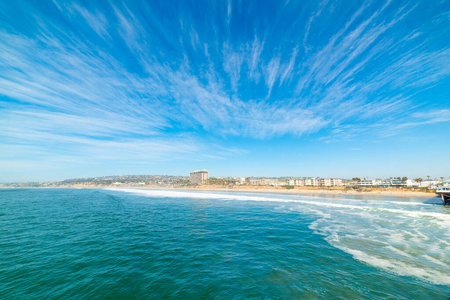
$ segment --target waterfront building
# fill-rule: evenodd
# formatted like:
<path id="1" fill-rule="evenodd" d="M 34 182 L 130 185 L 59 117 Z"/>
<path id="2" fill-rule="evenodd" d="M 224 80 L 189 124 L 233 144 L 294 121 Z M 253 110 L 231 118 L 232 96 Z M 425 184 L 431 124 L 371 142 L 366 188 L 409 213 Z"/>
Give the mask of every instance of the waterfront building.
<path id="1" fill-rule="evenodd" d="M 294 186 L 316 186 L 331 187 L 342 186 L 344 185 L 342 179 L 334 178 L 308 178 L 304 179 L 289 179 L 288 184 Z"/>
<path id="2" fill-rule="evenodd" d="M 379 185 L 379 186 L 384 187 L 390 187 L 391 185 L 391 180 L 383 180 Z"/>
<path id="3" fill-rule="evenodd" d="M 203 171 L 197 170 L 195 171 L 190 173 L 190 182 L 193 184 L 205 184 L 208 182 L 209 178 L 209 172 L 206 170 L 201 170 Z"/>
<path id="4" fill-rule="evenodd" d="M 318 180 L 319 186 L 322 186 L 327 187 L 331 186 L 331 182 L 330 179 L 326 179 L 322 178 Z"/>
<path id="5" fill-rule="evenodd" d="M 428 188 L 430 187 L 439 185 L 440 181 L 434 180 L 425 180 L 419 183 L 419 187 L 428 187 Z"/>
<path id="6" fill-rule="evenodd" d="M 297 186 L 304 186 L 305 184 L 304 179 L 297 179 L 295 180 L 294 181 L 294 185 Z"/>
<path id="7" fill-rule="evenodd" d="M 241 185 L 245 184 L 246 180 L 245 177 L 235 177 L 234 179 L 236 184 Z"/>
<path id="8" fill-rule="evenodd" d="M 438 186 L 438 187 L 443 188 L 450 188 L 450 180 L 445 180 L 441 182 Z"/>
<path id="9" fill-rule="evenodd" d="M 389 180 L 384 180 L 377 186 L 386 187 L 406 187 L 407 185 L 407 181 L 405 181 L 397 179 L 387 179 Z"/>
<path id="10" fill-rule="evenodd" d="M 269 179 L 269 184 L 267 185 L 276 186 L 283 186 L 287 184 L 286 182 L 280 181 L 277 179 L 271 179 L 270 181 Z"/>
<path id="11" fill-rule="evenodd" d="M 286 185 L 286 182 L 279 181 L 278 179 L 266 178 L 259 178 L 255 179 L 253 178 L 251 179 L 250 180 L 250 185 L 261 185 L 268 186 L 266 185 L 275 186 L 279 186 Z"/>
<path id="12" fill-rule="evenodd" d="M 303 185 L 308 186 L 319 186 L 319 182 L 317 178 L 307 178 L 304 180 L 305 184 Z"/>
<path id="13" fill-rule="evenodd" d="M 294 181 L 294 185 L 297 186 L 305 186 L 305 180 L 303 179 L 297 179 L 295 180 Z"/>
<path id="14" fill-rule="evenodd" d="M 402 180 L 396 179 L 392 179 L 391 182 L 391 186 L 394 187 L 402 187 L 406 186 L 406 182 Z"/>
<path id="15" fill-rule="evenodd" d="M 344 186 L 344 184 L 343 180 L 338 178 L 339 179 L 334 178 L 333 181 L 334 185 L 332 186 Z"/>
<path id="16" fill-rule="evenodd" d="M 411 180 L 412 179 L 408 179 L 407 181 L 406 179 L 406 186 L 409 187 L 417 187 L 419 186 L 419 182 Z"/>
<path id="17" fill-rule="evenodd" d="M 361 180 L 356 183 L 356 185 L 360 186 L 367 187 L 375 186 L 376 182 L 375 180 Z"/>
<path id="18" fill-rule="evenodd" d="M 342 186 L 343 184 L 342 180 L 341 179 L 331 178 L 326 178 L 322 179 L 319 179 L 319 186 L 331 187 L 338 186 Z"/>
<path id="19" fill-rule="evenodd" d="M 253 178 L 250 180 L 250 184 L 253 185 L 269 185 L 269 179 L 264 178 L 254 179 Z"/>
<path id="20" fill-rule="evenodd" d="M 288 185 L 295 186 L 302 186 L 306 185 L 304 183 L 304 179 L 289 179 L 288 184 Z"/>

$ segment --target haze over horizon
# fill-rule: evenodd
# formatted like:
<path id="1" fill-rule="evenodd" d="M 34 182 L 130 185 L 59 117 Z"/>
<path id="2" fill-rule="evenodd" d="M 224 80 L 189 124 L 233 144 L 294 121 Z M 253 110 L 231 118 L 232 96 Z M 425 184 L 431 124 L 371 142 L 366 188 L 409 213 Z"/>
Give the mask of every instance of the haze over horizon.
<path id="1" fill-rule="evenodd" d="M 298 176 L 387 178 L 393 176 L 448 178 L 450 167 L 448 152 L 450 145 L 450 3 L 446 1 L 287 1 L 2 1 L 0 5 L 0 182 L 61 180 L 69 178 L 133 174 L 187 175 L 195 169 L 208 169 L 211 176 Z"/>

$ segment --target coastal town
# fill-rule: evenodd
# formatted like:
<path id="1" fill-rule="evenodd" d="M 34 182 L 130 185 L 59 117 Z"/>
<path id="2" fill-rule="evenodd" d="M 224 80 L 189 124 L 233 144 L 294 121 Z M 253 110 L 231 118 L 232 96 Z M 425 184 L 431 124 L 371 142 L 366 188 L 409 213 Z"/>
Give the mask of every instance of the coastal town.
<path id="1" fill-rule="evenodd" d="M 215 187 L 237 188 L 242 187 L 296 189 L 301 188 L 320 188 L 324 189 L 337 188 L 367 189 L 372 188 L 392 188 L 415 189 L 431 191 L 436 190 L 444 186 L 450 186 L 450 179 L 445 179 L 444 177 L 436 178 L 427 177 L 426 179 L 420 178 L 411 179 L 407 177 L 393 177 L 382 179 L 378 178 L 374 179 L 354 177 L 350 179 L 340 178 L 300 177 L 241 177 L 221 176 L 209 177 L 209 170 L 195 170 L 187 176 L 153 175 L 133 175 L 111 176 L 69 179 L 60 181 L 17 183 L 6 183 L 0 184 L 0 187 L 81 187 L 100 186 L 98 187 L 108 186 L 175 187 L 187 187 L 192 188 L 206 186 Z"/>
<path id="2" fill-rule="evenodd" d="M 196 184 L 200 185 L 207 184 L 219 184 L 261 186 L 268 186 L 317 187 L 342 187 L 346 186 L 357 187 L 392 187 L 423 188 L 435 190 L 444 185 L 450 185 L 450 180 L 445 180 L 443 176 L 439 180 L 429 178 L 425 180 L 421 178 L 409 179 L 406 177 L 391 177 L 387 179 L 363 179 L 356 177 L 351 179 L 308 177 L 290 177 L 272 178 L 260 177 L 256 178 L 252 177 L 215 177 L 209 178 L 209 172 L 206 170 L 196 170 L 190 174 L 189 180 L 191 184 Z"/>

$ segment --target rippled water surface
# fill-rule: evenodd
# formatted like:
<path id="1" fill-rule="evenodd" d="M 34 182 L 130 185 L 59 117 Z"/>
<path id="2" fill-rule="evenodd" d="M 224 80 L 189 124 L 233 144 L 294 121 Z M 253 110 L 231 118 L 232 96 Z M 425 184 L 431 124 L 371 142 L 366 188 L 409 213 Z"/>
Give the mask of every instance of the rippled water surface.
<path id="1" fill-rule="evenodd" d="M 93 299 L 104 298 L 141 299 L 152 298 L 207 299 L 272 298 L 375 299 L 379 298 L 412 299 L 448 299 L 450 295 L 450 208 L 439 205 L 439 199 L 419 199 L 343 197 L 318 197 L 275 194 L 263 194 L 149 190 L 18 189 L 0 191 L 0 299 Z"/>

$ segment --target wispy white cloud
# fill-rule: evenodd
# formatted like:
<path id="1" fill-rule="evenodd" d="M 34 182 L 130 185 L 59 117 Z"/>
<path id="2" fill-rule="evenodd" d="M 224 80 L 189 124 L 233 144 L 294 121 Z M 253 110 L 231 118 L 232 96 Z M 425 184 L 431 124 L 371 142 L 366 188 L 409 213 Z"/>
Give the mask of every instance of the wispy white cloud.
<path id="1" fill-rule="evenodd" d="M 231 20 L 232 14 L 232 5 L 231 0 L 228 0 L 227 3 L 227 24 L 229 25 Z"/>
<path id="2" fill-rule="evenodd" d="M 341 128 L 332 135 L 334 140 L 350 138 L 367 132 L 365 128 L 381 133 L 381 126 L 401 128 L 424 125 L 438 118 L 413 113 L 419 104 L 414 97 L 417 93 L 442 82 L 450 73 L 449 48 L 428 41 L 426 30 L 419 25 L 406 35 L 396 37 L 393 30 L 421 8 L 407 4 L 395 13 L 386 13 L 393 4 L 390 0 L 382 4 L 366 2 L 354 9 L 348 21 L 335 28 L 329 18 L 328 1 L 322 1 L 296 35 L 287 40 L 277 37 L 284 32 L 278 28 L 243 30 L 225 37 L 218 37 L 219 32 L 230 30 L 231 16 L 236 20 L 240 12 L 228 1 L 221 24 L 210 22 L 211 18 L 194 18 L 174 10 L 177 24 L 170 28 L 170 21 L 150 21 L 143 17 L 140 8 L 146 12 L 152 10 L 148 4 L 104 4 L 112 10 L 89 9 L 79 3 L 55 4 L 60 10 L 63 23 L 48 19 L 43 15 L 36 17 L 35 32 L 28 35 L 6 30 L 0 32 L 0 94 L 11 101 L 0 101 L 0 134 L 14 146 L 34 142 L 39 149 L 45 149 L 43 139 L 63 142 L 75 149 L 71 154 L 82 153 L 92 157 L 104 155 L 101 148 L 116 149 L 112 157 L 118 158 L 120 152 L 139 158 L 139 149 L 149 152 L 142 158 L 148 160 L 199 152 L 206 143 L 201 138 L 181 139 L 179 134 L 220 138 L 234 136 L 267 139 L 284 135 L 298 136 L 332 128 Z M 313 44 L 312 33 L 317 26 L 328 29 L 314 32 L 327 37 L 324 44 Z M 232 146 L 220 152 L 216 146 L 217 153 L 235 153 Z M 72 22 L 80 27 L 76 30 L 62 25 Z M 80 33 L 89 31 L 95 39 Z M 412 114 L 414 121 L 404 122 Z M 302 43 L 309 50 L 302 53 Z M 289 10 L 296 7 L 294 3 L 289 3 Z M 442 117 L 440 122 L 447 122 L 448 118 Z M 190 146 L 180 150 L 183 143 Z M 446 115 L 443 109 L 439 114 Z"/>
<path id="3" fill-rule="evenodd" d="M 311 27 L 311 26 L 315 19 L 317 19 L 321 14 L 323 10 L 327 5 L 329 1 L 330 0 L 324 0 L 319 3 L 317 11 L 313 14 L 311 15 L 306 25 L 304 32 L 303 41 L 303 45 L 305 49 L 305 51 L 306 53 L 308 49 L 307 42 Z M 288 4 L 288 2 L 285 3 Z"/>
<path id="4" fill-rule="evenodd" d="M 390 137 L 398 135 L 407 130 L 414 130 L 422 126 L 450 122 L 450 109 L 439 109 L 413 113 L 409 115 L 405 116 L 383 119 L 373 124 L 368 125 L 364 123 L 340 126 L 335 127 L 329 134 L 319 139 L 326 143 L 333 143 L 347 140 L 351 140 L 361 136 L 370 137 L 374 139 Z"/>
<path id="5" fill-rule="evenodd" d="M 96 13 L 91 12 L 85 8 L 80 6 L 81 5 L 74 4 L 73 9 L 79 13 L 84 19 L 86 22 L 100 37 L 105 38 L 110 38 L 109 34 L 108 33 L 108 22 L 106 18 L 102 13 L 97 11 Z"/>
<path id="6" fill-rule="evenodd" d="M 280 59 L 279 57 L 275 57 L 271 59 L 266 67 L 266 79 L 265 77 L 266 84 L 268 88 L 268 93 L 267 97 L 270 97 L 274 83 L 278 76 L 280 65 Z"/>
<path id="7" fill-rule="evenodd" d="M 291 57 L 288 63 L 283 65 L 282 69 L 282 73 L 280 79 L 280 87 L 283 83 L 283 82 L 291 77 L 292 72 L 294 69 L 295 62 L 298 51 L 298 48 L 294 48 L 292 52 Z"/>
<path id="8" fill-rule="evenodd" d="M 194 28 L 191 28 L 190 34 L 191 44 L 193 48 L 194 49 L 198 49 L 196 48 L 200 46 L 199 34 L 198 36 L 197 30 L 196 32 Z"/>
<path id="9" fill-rule="evenodd" d="M 223 67 L 225 71 L 228 75 L 230 79 L 233 90 L 237 91 L 238 85 L 240 79 L 241 67 L 244 61 L 244 57 L 241 51 L 234 51 L 231 45 L 225 44 L 223 48 Z"/>
<path id="10" fill-rule="evenodd" d="M 260 59 L 261 54 L 264 47 L 264 43 L 262 43 L 259 41 L 257 36 L 255 34 L 255 37 L 251 45 L 250 53 L 251 54 L 247 55 L 247 60 L 249 69 L 249 73 L 248 74 L 249 78 L 257 82 L 259 81 L 260 75 L 259 69 Z"/>
<path id="11" fill-rule="evenodd" d="M 378 124 L 375 127 L 379 132 L 381 136 L 391 136 L 396 135 L 400 133 L 406 129 L 414 128 L 425 125 L 450 122 L 450 109 L 440 109 L 438 110 L 432 110 L 424 112 L 417 112 L 412 114 L 407 118 L 400 120 L 390 121 L 384 123 Z"/>
<path id="12" fill-rule="evenodd" d="M 294 117 L 299 110 L 309 111 L 308 120 L 314 120 L 300 130 L 288 130 L 273 118 L 259 118 L 258 128 L 272 128 L 256 135 L 262 137 L 319 130 L 326 124 L 341 122 L 353 117 L 364 118 L 391 113 L 404 109 L 409 106 L 408 97 L 372 98 L 367 97 L 389 84 L 394 88 L 404 85 L 432 84 L 448 74 L 448 69 L 441 66 L 448 64 L 448 49 L 424 54 L 415 48 L 396 63 L 379 68 L 362 83 L 355 80 L 372 60 L 378 57 L 381 51 L 389 50 L 398 44 L 380 37 L 415 8 L 404 9 L 388 22 L 383 19 L 376 20 L 391 2 L 387 2 L 363 21 L 360 16 L 369 9 L 370 4 L 364 4 L 341 29 L 333 36 L 325 47 L 297 62 L 298 48 L 294 47 L 289 55 L 263 56 L 264 43 L 255 34 L 251 44 L 223 44 L 221 58 L 224 73 L 228 75 L 228 80 L 224 79 L 208 49 L 208 43 L 203 42 L 192 24 L 188 36 L 194 49 L 203 44 L 208 61 L 208 71 L 200 74 L 188 64 L 179 68 L 162 63 L 150 55 L 149 45 L 138 41 L 149 39 L 142 25 L 135 14 L 126 6 L 113 6 L 113 12 L 119 24 L 119 34 L 125 42 L 135 53 L 135 58 L 148 74 L 129 73 L 117 59 L 109 54 L 92 49 L 88 44 L 76 38 L 72 38 L 73 47 L 67 47 L 56 37 L 42 35 L 38 40 L 2 33 L 1 40 L 9 42 L 3 44 L 0 56 L 7 62 L 4 66 L 11 76 L 0 79 L 3 94 L 24 102 L 48 107 L 67 118 L 93 118 L 92 123 L 99 124 L 99 120 L 122 120 L 114 126 L 118 129 L 129 118 L 144 126 L 144 134 L 157 134 L 180 124 L 184 131 L 199 128 L 221 134 L 253 135 L 252 115 L 283 114 L 287 120 L 294 120 L 292 128 L 307 124 Z M 266 97 L 250 101 L 240 96 L 241 85 L 246 86 L 248 77 L 258 83 L 259 73 L 263 71 L 267 90 Z M 296 92 L 286 99 L 268 101 L 274 88 L 292 90 L 291 84 L 296 82 Z M 80 5 L 73 5 L 86 20 L 92 20 L 94 15 Z M 106 34 L 106 24 L 102 15 L 95 26 L 97 33 Z M 320 18 L 327 1 L 323 1 L 319 6 L 314 18 Z M 231 83 L 232 95 L 225 87 L 227 82 Z M 246 78 L 242 77 L 244 67 L 248 68 Z M 188 55 L 184 50 L 185 62 L 189 60 Z M 266 126 L 260 126 L 260 122 L 267 122 Z M 289 106 L 290 110 L 284 110 L 280 108 Z M 87 111 L 96 112 L 88 116 Z"/>
<path id="13" fill-rule="evenodd" d="M 138 55 L 143 52 L 143 44 L 145 44 L 145 39 L 141 38 L 145 35 L 145 30 L 144 28 L 134 14 L 124 5 L 120 9 L 112 4 L 119 26 L 119 33 L 122 38 L 126 43 L 131 50 L 137 51 Z"/>

